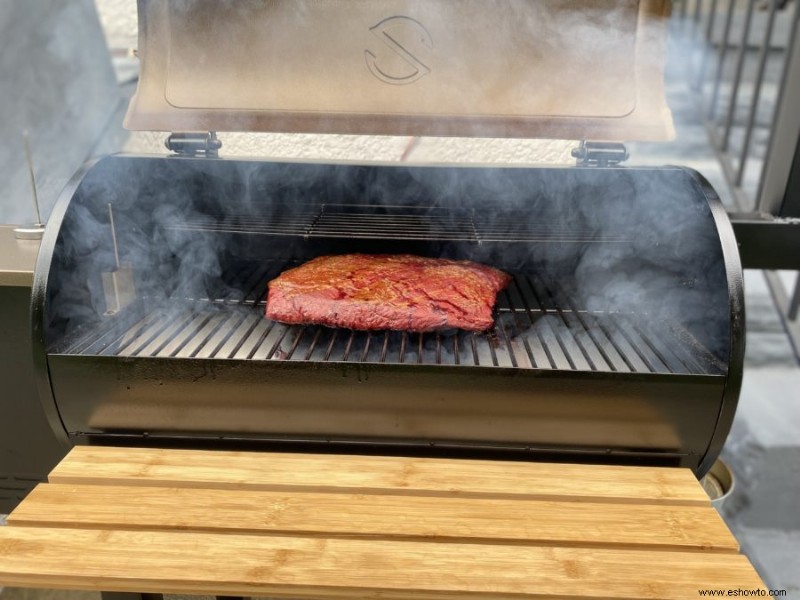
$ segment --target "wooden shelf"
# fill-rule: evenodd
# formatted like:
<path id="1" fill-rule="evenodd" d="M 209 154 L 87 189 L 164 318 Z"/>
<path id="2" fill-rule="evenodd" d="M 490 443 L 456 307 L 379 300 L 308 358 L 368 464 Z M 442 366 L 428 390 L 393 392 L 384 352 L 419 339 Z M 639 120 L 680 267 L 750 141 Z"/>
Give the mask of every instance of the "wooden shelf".
<path id="1" fill-rule="evenodd" d="M 517 598 L 698 598 L 698 589 L 763 588 L 761 581 L 688 469 L 678 469 L 380 457 L 78 447 L 52 472 L 49 483 L 38 486 L 9 517 L 8 526 L 0 528 L 0 582 L 7 585 L 115 591 L 247 595 L 293 598 L 482 599 Z"/>

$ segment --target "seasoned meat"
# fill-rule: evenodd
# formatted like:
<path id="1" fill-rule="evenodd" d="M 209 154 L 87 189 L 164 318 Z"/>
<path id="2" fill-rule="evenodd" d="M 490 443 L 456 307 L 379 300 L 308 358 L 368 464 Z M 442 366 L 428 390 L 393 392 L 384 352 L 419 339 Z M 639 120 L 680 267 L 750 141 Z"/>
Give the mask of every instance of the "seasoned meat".
<path id="1" fill-rule="evenodd" d="M 410 255 L 378 255 L 352 254 L 319 257 L 300 266 L 286 271 L 270 282 L 266 314 L 268 318 L 290 324 L 315 324 L 360 330 L 384 330 L 428 331 L 449 328 L 484 331 L 493 325 L 492 311 L 497 295 L 510 282 L 510 276 L 496 269 L 468 261 L 426 258 Z"/>

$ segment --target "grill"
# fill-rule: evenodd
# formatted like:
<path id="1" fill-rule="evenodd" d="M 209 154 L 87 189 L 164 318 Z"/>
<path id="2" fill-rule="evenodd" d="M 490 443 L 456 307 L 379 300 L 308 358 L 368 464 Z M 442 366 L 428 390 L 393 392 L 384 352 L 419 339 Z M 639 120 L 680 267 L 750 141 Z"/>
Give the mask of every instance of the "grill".
<path id="1" fill-rule="evenodd" d="M 509 169 L 289 163 L 113 156 L 98 162 L 59 202 L 56 226 L 42 244 L 34 293 L 34 320 L 47 369 L 41 373 L 51 409 L 69 437 L 103 444 L 123 440 L 154 444 L 247 444 L 379 451 L 530 457 L 688 465 L 701 473 L 719 450 L 734 409 L 741 370 L 741 291 L 733 237 L 711 189 L 695 174 L 683 169 Z M 513 282 L 498 296 L 493 329 L 478 333 L 452 329 L 436 332 L 362 331 L 282 324 L 265 318 L 268 282 L 282 272 L 317 256 L 352 252 L 405 253 L 478 261 L 511 273 Z M 601 203 L 596 190 L 611 190 Z M 682 223 L 680 236 L 669 224 Z"/>
<path id="2" fill-rule="evenodd" d="M 168 225 L 173 229 L 202 232 L 215 232 L 277 236 L 300 236 L 305 239 L 314 238 L 384 239 L 389 240 L 464 242 L 471 243 L 610 242 L 627 243 L 632 237 L 613 233 L 600 233 L 591 229 L 564 228 L 557 223 L 532 224 L 521 222 L 513 215 L 494 217 L 487 223 L 480 213 L 470 211 L 385 205 L 373 206 L 338 204 L 322 204 L 308 211 L 279 214 L 269 218 L 259 218 L 252 215 L 218 215 L 200 220 L 188 220 L 178 225 Z"/>
<path id="3" fill-rule="evenodd" d="M 308 326 L 288 326 L 264 318 L 268 280 L 281 270 L 248 265 L 234 270 L 229 286 L 242 292 L 241 297 L 185 298 L 186 306 L 178 311 L 170 307 L 156 310 L 122 328 L 115 321 L 64 349 L 65 354 L 129 357 L 181 358 L 445 365 L 635 373 L 724 374 L 726 367 L 685 330 L 672 322 L 659 331 L 640 316 L 617 313 L 594 313 L 572 307 L 562 283 L 517 273 L 510 286 L 498 296 L 496 326 L 491 332 L 477 333 L 456 331 L 412 334 L 405 332 L 363 332 Z"/>
<path id="4" fill-rule="evenodd" d="M 133 128 L 169 131 L 170 157 L 110 155 L 82 169 L 63 193 L 50 218 L 38 257 L 31 306 L 38 386 L 46 416 L 59 435 L 74 443 L 280 448 L 294 451 L 383 452 L 688 466 L 701 476 L 718 456 L 733 419 L 742 375 L 744 314 L 740 263 L 730 224 L 713 189 L 697 174 L 684 168 L 621 168 L 628 153 L 618 141 L 668 139 L 673 131 L 659 68 L 668 2 L 518 2 L 419 0 L 237 3 L 236 10 L 214 0 L 174 3 L 139 1 L 141 77 L 125 123 Z M 268 280 L 315 257 L 347 253 L 405 254 L 480 262 L 512 274 L 512 284 L 498 296 L 493 327 L 486 332 L 355 331 L 314 326 L 288 326 L 265 318 Z M 520 136 L 586 140 L 574 153 L 580 164 L 571 168 L 371 164 L 219 159 L 218 151 L 227 131 L 325 132 L 404 135 Z M 207 23 L 215 23 L 215 35 L 239 44 L 208 44 Z"/>

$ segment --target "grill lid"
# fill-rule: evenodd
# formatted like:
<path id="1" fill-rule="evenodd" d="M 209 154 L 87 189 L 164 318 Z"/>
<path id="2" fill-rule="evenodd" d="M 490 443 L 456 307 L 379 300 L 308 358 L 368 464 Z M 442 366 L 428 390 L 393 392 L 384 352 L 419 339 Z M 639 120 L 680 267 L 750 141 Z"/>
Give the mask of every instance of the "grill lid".
<path id="1" fill-rule="evenodd" d="M 671 115 L 664 98 L 663 63 L 669 0 L 236 0 L 139 0 L 139 54 L 142 64 L 140 81 L 126 118 L 126 127 L 138 130 L 185 131 L 264 131 L 409 135 L 440 135 L 625 140 L 666 140 L 673 136 Z"/>

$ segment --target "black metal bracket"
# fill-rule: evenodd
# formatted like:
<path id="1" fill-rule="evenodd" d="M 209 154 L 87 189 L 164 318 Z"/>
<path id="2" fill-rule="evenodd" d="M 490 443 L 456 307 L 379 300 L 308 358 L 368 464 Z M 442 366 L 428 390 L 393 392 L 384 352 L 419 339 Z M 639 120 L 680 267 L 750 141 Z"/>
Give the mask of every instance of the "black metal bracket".
<path id="1" fill-rule="evenodd" d="M 797 318 L 800 311 L 800 278 L 795 282 L 793 290 L 787 289 L 784 280 L 776 270 L 800 270 L 800 218 L 783 218 L 765 213 L 734 213 L 729 215 L 735 234 L 743 268 L 764 269 L 764 276 L 778 312 L 798 360 L 800 360 L 800 323 Z"/>
<path id="2" fill-rule="evenodd" d="M 219 150 L 222 146 L 222 142 L 217 137 L 215 132 L 208 132 L 206 133 L 171 133 L 165 141 L 165 147 L 172 152 L 180 156 L 203 156 L 211 158 L 216 158 L 219 154 Z"/>
<path id="3" fill-rule="evenodd" d="M 800 217 L 800 139 L 798 139 L 796 146 L 792 165 L 783 200 L 779 214 L 785 217 Z"/>
<path id="4" fill-rule="evenodd" d="M 769 269 L 800 270 L 800 218 L 782 218 L 762 213 L 729 213 L 737 242 L 743 269 Z"/>
<path id="5" fill-rule="evenodd" d="M 101 592 L 101 600 L 164 600 L 163 594 L 141 593 L 116 592 Z"/>
<path id="6" fill-rule="evenodd" d="M 576 162 L 577 166 L 584 166 L 607 167 L 615 166 L 623 162 L 629 158 L 629 154 L 624 144 L 616 142 L 595 142 L 582 140 L 577 148 L 574 148 L 571 153 L 572 157 L 576 158 Z"/>

